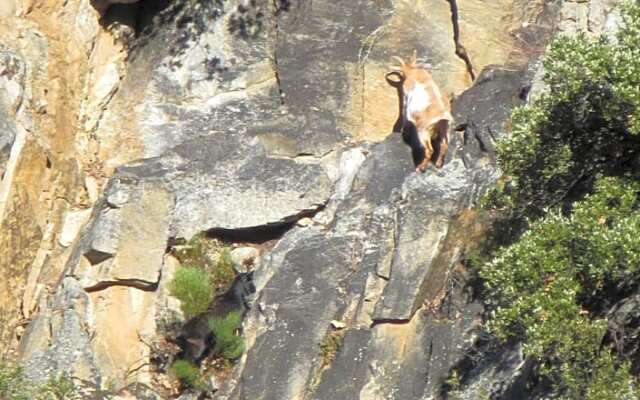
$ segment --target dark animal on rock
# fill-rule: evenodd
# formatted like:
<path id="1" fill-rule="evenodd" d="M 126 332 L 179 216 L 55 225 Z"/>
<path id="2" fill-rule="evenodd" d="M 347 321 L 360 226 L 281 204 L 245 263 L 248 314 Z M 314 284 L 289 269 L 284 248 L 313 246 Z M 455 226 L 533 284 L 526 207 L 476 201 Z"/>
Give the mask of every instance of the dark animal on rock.
<path id="1" fill-rule="evenodd" d="M 232 312 L 239 311 L 244 315 L 250 308 L 248 301 L 249 296 L 256 292 L 256 288 L 253 281 L 253 271 L 250 272 L 238 274 L 233 281 L 229 289 L 223 294 L 215 298 L 207 311 L 193 317 L 184 324 L 176 341 L 182 350 L 178 357 L 192 362 L 198 364 L 206 357 L 215 344 L 215 337 L 208 322 L 213 318 L 226 316 Z"/>

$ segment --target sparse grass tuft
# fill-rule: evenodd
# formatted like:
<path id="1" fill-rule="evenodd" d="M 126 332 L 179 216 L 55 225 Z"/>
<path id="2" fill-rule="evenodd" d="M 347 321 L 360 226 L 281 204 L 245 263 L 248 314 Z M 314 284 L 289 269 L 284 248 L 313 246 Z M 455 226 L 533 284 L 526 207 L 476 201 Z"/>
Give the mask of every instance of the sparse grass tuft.
<path id="1" fill-rule="evenodd" d="M 195 236 L 188 242 L 176 247 L 173 252 L 183 266 L 197 266 L 207 272 L 215 295 L 225 289 L 235 277 L 235 271 L 230 256 L 230 248 L 218 240 L 212 238 L 208 238 L 204 232 Z"/>
<path id="2" fill-rule="evenodd" d="M 52 376 L 43 384 L 39 384 L 29 381 L 25 378 L 21 367 L 15 366 L 0 362 L 0 399 L 7 400 L 69 400 L 77 398 L 78 394 L 78 389 L 71 379 L 67 375 L 63 374 Z"/>
<path id="3" fill-rule="evenodd" d="M 214 289 L 218 292 L 226 289 L 233 280 L 236 274 L 230 254 L 230 248 L 228 247 L 221 248 L 214 268 L 210 271 Z"/>
<path id="4" fill-rule="evenodd" d="M 322 368 L 329 366 L 333 362 L 342 342 L 343 335 L 342 331 L 329 331 L 324 337 L 320 344 L 320 348 L 323 361 L 322 362 Z"/>
<path id="5" fill-rule="evenodd" d="M 203 378 L 198 367 L 188 361 L 184 360 L 177 360 L 172 364 L 171 368 L 171 372 L 184 386 L 191 387 L 198 389 L 202 389 L 206 386 L 204 382 Z"/>

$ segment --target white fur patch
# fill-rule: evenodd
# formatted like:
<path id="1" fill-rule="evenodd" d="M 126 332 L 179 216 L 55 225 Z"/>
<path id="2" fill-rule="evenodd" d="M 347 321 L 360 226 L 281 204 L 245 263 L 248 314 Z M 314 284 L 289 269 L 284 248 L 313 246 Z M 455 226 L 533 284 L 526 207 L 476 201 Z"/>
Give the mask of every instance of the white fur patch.
<path id="1" fill-rule="evenodd" d="M 417 112 L 421 112 L 425 110 L 431 103 L 431 99 L 425 88 L 422 84 L 416 84 L 413 89 L 406 94 L 406 104 L 405 102 L 407 119 L 412 120 L 411 113 Z"/>

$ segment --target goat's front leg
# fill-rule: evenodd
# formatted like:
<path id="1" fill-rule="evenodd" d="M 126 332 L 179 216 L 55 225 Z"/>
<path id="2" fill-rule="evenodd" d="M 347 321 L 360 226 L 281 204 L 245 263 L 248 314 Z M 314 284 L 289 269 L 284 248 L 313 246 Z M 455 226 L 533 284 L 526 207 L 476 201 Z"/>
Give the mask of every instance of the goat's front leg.
<path id="1" fill-rule="evenodd" d="M 416 171 L 425 172 L 431 159 L 433 153 L 433 149 L 431 141 L 430 134 L 428 130 L 419 130 L 418 133 L 418 137 L 421 145 L 422 145 L 424 152 L 424 157 L 421 163 L 417 166 Z"/>
<path id="2" fill-rule="evenodd" d="M 435 166 L 438 168 L 442 168 L 448 147 L 449 137 L 449 120 L 443 119 L 438 122 L 434 128 L 436 132 L 436 136 L 439 143 L 439 152 L 437 160 Z"/>

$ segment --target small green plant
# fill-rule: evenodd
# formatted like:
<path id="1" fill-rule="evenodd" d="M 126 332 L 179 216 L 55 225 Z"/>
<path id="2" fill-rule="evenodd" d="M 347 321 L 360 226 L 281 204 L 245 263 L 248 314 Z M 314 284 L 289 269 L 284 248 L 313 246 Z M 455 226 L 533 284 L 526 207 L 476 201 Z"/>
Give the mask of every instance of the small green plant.
<path id="1" fill-rule="evenodd" d="M 203 378 L 198 367 L 188 361 L 184 360 L 176 360 L 172 365 L 170 370 L 173 375 L 185 386 L 200 389 L 204 388 L 206 386 L 204 382 Z"/>
<path id="2" fill-rule="evenodd" d="M 28 386 L 23 377 L 21 368 L 12 366 L 0 362 L 0 398 L 14 400 L 29 399 Z"/>
<path id="3" fill-rule="evenodd" d="M 460 399 L 461 379 L 460 372 L 456 369 L 451 370 L 449 375 L 445 381 L 444 386 L 446 390 L 448 400 L 456 400 Z"/>
<path id="4" fill-rule="evenodd" d="M 200 233 L 187 242 L 174 248 L 173 253 L 180 261 L 183 266 L 197 266 L 208 273 L 213 290 L 214 295 L 226 288 L 235 276 L 235 270 L 230 255 L 230 248 L 217 239 L 207 237 L 206 233 Z"/>
<path id="5" fill-rule="evenodd" d="M 209 325 L 215 338 L 215 345 L 213 353 L 218 354 L 229 360 L 237 359 L 242 356 L 245 348 L 244 339 L 240 336 L 236 336 L 236 331 L 240 328 L 242 321 L 242 311 L 232 311 L 224 317 L 217 317 L 209 320 Z"/>
<path id="6" fill-rule="evenodd" d="M 24 375 L 21 367 L 0 362 L 0 399 L 7 400 L 70 400 L 77 397 L 77 387 L 67 375 L 63 374 L 51 377 L 43 384 L 34 383 L 26 379 Z"/>
<path id="7" fill-rule="evenodd" d="M 169 284 L 169 290 L 171 294 L 180 300 L 182 310 L 187 317 L 191 317 L 206 311 L 213 297 L 213 292 L 209 274 L 205 271 L 196 267 L 181 267 L 176 272 Z"/>
<path id="8" fill-rule="evenodd" d="M 325 335 L 320 344 L 320 348 L 323 361 L 322 362 L 322 368 L 329 366 L 333 362 L 340 347 L 343 337 L 343 333 L 339 331 L 330 331 Z"/>
<path id="9" fill-rule="evenodd" d="M 38 399 L 47 400 L 54 399 L 56 400 L 71 399 L 76 392 L 77 388 L 71 379 L 65 374 L 60 374 L 60 375 L 49 378 L 41 390 L 44 397 L 38 397 Z"/>
<path id="10" fill-rule="evenodd" d="M 211 270 L 211 274 L 213 286 L 217 291 L 225 290 L 233 280 L 236 274 L 230 254 L 230 249 L 227 247 L 223 247 L 219 252 L 215 267 Z"/>

